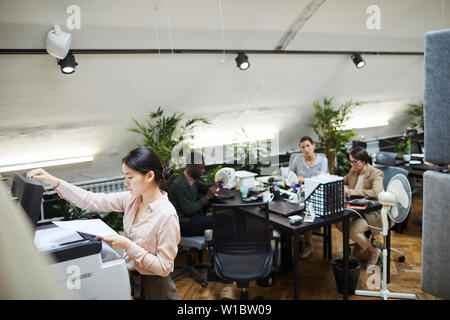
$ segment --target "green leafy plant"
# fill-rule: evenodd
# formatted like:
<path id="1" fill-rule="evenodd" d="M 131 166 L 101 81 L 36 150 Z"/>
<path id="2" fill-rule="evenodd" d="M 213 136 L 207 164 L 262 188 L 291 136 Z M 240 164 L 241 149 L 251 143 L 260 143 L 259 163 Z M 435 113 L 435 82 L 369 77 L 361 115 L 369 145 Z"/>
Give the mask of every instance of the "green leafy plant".
<path id="1" fill-rule="evenodd" d="M 207 177 L 203 178 L 203 181 L 208 184 L 213 184 L 215 181 L 215 176 L 218 171 L 223 167 L 222 165 L 218 165 Z"/>
<path id="2" fill-rule="evenodd" d="M 344 123 L 349 119 L 349 115 L 353 106 L 357 106 L 363 104 L 363 102 L 354 102 L 351 100 L 335 108 L 331 105 L 333 98 L 329 98 L 324 97 L 322 101 L 316 100 L 313 104 L 315 112 L 314 113 L 314 122 L 310 125 L 314 130 L 318 137 L 319 141 L 318 140 L 317 150 L 326 154 L 328 160 L 329 170 L 330 174 L 334 174 L 336 165 L 335 160 L 337 153 L 345 148 L 345 144 L 349 142 L 353 136 L 357 136 L 353 129 L 344 129 Z"/>
<path id="3" fill-rule="evenodd" d="M 69 202 L 62 199 L 56 204 L 52 207 L 57 210 L 64 218 L 64 220 L 73 220 L 80 219 L 91 218 L 95 216 L 99 217 L 98 213 L 78 208 L 73 205 Z"/>
<path id="4" fill-rule="evenodd" d="M 334 174 L 338 175 L 339 176 L 345 176 L 349 171 L 351 167 L 347 155 L 344 151 L 340 150 L 336 155 L 336 168 L 334 172 Z"/>
<path id="5" fill-rule="evenodd" d="M 176 159 L 172 159 L 172 154 L 175 148 L 182 150 L 185 144 L 189 144 L 190 140 L 195 139 L 192 131 L 196 125 L 203 123 L 204 124 L 211 124 L 205 117 L 194 117 L 183 122 L 183 113 L 179 114 L 175 113 L 169 116 L 165 116 L 162 108 L 158 107 L 157 112 L 149 112 L 149 119 L 144 122 L 139 122 L 135 119 L 133 119 L 136 126 L 135 128 L 129 128 L 128 130 L 139 134 L 143 136 L 142 145 L 152 148 L 159 156 L 163 165 L 167 167 L 180 165 L 178 164 Z"/>
<path id="6" fill-rule="evenodd" d="M 118 232 L 124 230 L 123 227 L 123 213 L 119 212 L 111 212 L 103 215 L 102 220 L 105 223 L 109 226 L 114 230 Z"/>
<path id="7" fill-rule="evenodd" d="M 424 128 L 424 107 L 423 103 L 419 103 L 421 104 L 409 104 L 409 108 L 406 112 L 408 116 L 412 117 L 413 121 L 411 123 L 411 128 L 421 128 L 423 132 Z"/>

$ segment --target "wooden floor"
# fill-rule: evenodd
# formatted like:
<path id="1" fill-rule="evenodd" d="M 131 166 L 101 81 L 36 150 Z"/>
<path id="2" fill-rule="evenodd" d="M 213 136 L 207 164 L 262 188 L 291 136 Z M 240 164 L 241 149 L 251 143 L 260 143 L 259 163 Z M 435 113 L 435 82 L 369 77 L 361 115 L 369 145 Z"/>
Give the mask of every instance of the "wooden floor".
<path id="1" fill-rule="evenodd" d="M 422 203 L 420 195 L 413 197 L 413 204 L 407 227 L 402 234 L 392 231 L 391 246 L 404 252 L 406 259 L 403 263 L 398 261 L 398 253 L 392 253 L 391 268 L 391 282 L 387 285 L 389 292 L 415 293 L 419 300 L 438 299 L 420 289 L 421 274 L 421 263 L 422 241 L 421 218 Z M 332 260 L 324 259 L 322 253 L 322 237 L 313 236 L 314 253 L 308 258 L 300 261 L 300 299 L 324 300 L 331 299 L 342 299 L 342 295 L 337 292 L 331 261 L 342 257 L 342 234 L 333 226 L 332 232 L 333 238 Z M 188 273 L 174 280 L 181 300 L 212 300 L 226 298 L 239 299 L 240 290 L 233 284 L 226 284 L 219 282 L 209 282 L 207 288 L 202 288 Z M 259 287 L 253 281 L 248 290 L 250 299 L 257 296 L 262 296 L 268 300 L 293 300 L 293 278 L 292 273 L 282 273 L 277 276 L 275 285 L 271 287 Z M 365 264 L 369 256 L 365 252 L 360 255 L 362 266 L 357 289 L 362 290 L 367 290 L 366 282 L 367 278 Z M 380 299 L 353 295 L 352 295 L 348 299 Z M 176 258 L 176 263 L 183 263 L 185 258 L 181 256 Z M 203 255 L 204 261 L 208 259 L 206 250 Z M 200 272 L 206 276 L 206 270 L 201 270 Z M 380 242 L 383 238 L 377 238 Z"/>

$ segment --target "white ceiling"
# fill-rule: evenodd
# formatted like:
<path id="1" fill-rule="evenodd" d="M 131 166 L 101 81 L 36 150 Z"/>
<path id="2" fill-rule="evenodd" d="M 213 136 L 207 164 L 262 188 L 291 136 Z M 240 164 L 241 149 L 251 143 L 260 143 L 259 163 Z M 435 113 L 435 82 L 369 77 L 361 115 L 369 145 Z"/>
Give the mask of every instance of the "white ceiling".
<path id="1" fill-rule="evenodd" d="M 205 116 L 214 122 L 200 133 L 204 138 L 230 134 L 242 127 L 248 132 L 272 132 L 280 138 L 280 152 L 295 148 L 300 136 L 313 133 L 307 124 L 311 122 L 313 100 L 324 97 L 335 97 L 336 105 L 351 99 L 368 103 L 355 109 L 352 116 L 355 121 L 363 119 L 388 120 L 391 126 L 357 130 L 359 134 L 368 138 L 402 133 L 409 123 L 403 114 L 409 103 L 421 102 L 423 87 L 423 56 L 364 55 L 367 65 L 362 69 L 356 69 L 349 57 L 342 55 L 249 55 L 251 66 L 246 72 L 238 70 L 234 61 L 235 55 L 208 54 L 156 55 L 101 55 L 77 54 L 76 59 L 79 65 L 73 75 L 62 75 L 55 59 L 48 55 L 0 55 L 0 165 L 92 153 L 97 157 L 92 164 L 51 169 L 53 173 L 72 181 L 121 175 L 120 159 L 141 140 L 138 136 L 125 130 L 132 124 L 132 117 L 142 120 L 160 105 L 167 112 L 183 112 L 188 116 Z M 163 1 L 21 1 L 1 0 L 0 5 L 0 49 L 43 49 L 46 32 L 56 23 L 73 35 L 72 47 L 79 49 L 251 49 L 272 50 L 297 16 L 310 1 L 257 1 L 169 0 Z M 327 0 L 308 21 L 285 50 L 423 51 L 424 32 L 450 27 L 450 0 L 390 0 L 380 1 L 358 0 Z M 68 30 L 66 7 L 76 3 L 81 9 L 81 30 Z M 381 8 L 381 30 L 368 30 L 366 8 L 374 4 Z"/>

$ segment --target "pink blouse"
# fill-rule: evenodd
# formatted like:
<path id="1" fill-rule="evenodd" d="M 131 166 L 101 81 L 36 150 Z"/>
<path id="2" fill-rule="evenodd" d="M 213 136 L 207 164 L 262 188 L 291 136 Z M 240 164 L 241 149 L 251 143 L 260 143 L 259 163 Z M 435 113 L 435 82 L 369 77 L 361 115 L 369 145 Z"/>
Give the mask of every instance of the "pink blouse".
<path id="1" fill-rule="evenodd" d="M 180 237 L 180 230 L 178 216 L 174 207 L 169 200 L 166 192 L 162 191 L 164 196 L 147 205 L 143 214 L 132 224 L 142 199 L 132 195 L 129 191 L 107 194 L 90 192 L 62 180 L 59 186 L 55 189 L 60 196 L 80 208 L 87 210 L 103 212 L 124 212 L 123 221 L 125 236 L 133 242 L 129 249 L 125 251 L 124 258 L 129 270 L 137 270 L 140 274 L 150 275 L 167 276 L 174 270 L 174 260 L 177 254 Z"/>

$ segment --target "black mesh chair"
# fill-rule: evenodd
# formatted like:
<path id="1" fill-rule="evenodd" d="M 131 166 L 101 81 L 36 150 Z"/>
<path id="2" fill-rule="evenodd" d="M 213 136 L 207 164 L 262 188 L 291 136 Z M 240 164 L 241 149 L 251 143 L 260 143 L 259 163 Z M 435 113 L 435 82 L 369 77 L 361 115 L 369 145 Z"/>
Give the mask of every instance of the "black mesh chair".
<path id="1" fill-rule="evenodd" d="M 244 300 L 248 299 L 248 294 L 247 290 L 250 281 L 266 278 L 273 270 L 274 259 L 271 246 L 272 232 L 269 222 L 269 211 L 267 203 L 258 202 L 249 204 L 213 204 L 213 234 L 211 243 L 209 246 L 209 252 L 216 274 L 224 280 L 236 282 L 238 288 L 242 288 L 240 298 Z M 251 209 L 258 212 L 258 215 L 248 213 L 244 209 Z"/>

